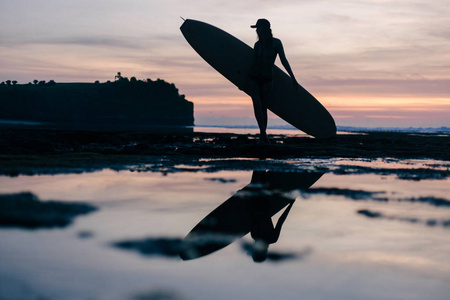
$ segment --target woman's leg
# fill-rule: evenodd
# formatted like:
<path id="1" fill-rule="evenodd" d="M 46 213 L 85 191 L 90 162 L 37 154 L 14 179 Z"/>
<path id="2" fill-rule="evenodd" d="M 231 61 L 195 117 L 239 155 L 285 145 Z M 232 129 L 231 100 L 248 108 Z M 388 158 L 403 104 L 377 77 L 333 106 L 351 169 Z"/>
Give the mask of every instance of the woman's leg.
<path id="1" fill-rule="evenodd" d="M 272 83 L 271 81 L 267 83 L 266 83 L 261 86 L 261 94 L 260 92 L 261 97 L 261 101 L 263 116 L 264 127 L 267 128 L 268 120 L 267 108 L 267 104 L 272 94 Z"/>
<path id="2" fill-rule="evenodd" d="M 272 81 L 270 81 L 260 86 L 261 107 L 262 115 L 262 125 L 264 129 L 264 134 L 263 139 L 264 137 L 264 142 L 269 142 L 268 138 L 266 134 L 266 131 L 268 123 L 268 111 L 267 104 L 272 94 Z"/>
<path id="3" fill-rule="evenodd" d="M 262 93 L 263 91 L 261 85 L 256 82 L 257 81 L 252 80 L 251 89 L 251 96 L 253 104 L 254 112 L 260 131 L 260 141 L 266 141 L 267 139 L 266 131 L 267 125 L 267 106 L 262 98 Z"/>

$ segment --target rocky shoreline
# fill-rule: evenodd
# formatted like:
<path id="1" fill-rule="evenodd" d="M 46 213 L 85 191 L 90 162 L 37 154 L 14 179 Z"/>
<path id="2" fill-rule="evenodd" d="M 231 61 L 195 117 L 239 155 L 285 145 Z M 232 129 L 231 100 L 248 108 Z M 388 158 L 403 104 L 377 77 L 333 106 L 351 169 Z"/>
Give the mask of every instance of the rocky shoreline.
<path id="1" fill-rule="evenodd" d="M 274 164 L 273 160 L 286 159 L 330 159 L 334 158 L 357 159 L 377 159 L 381 158 L 404 159 L 430 159 L 450 162 L 450 135 L 434 134 L 420 134 L 385 132 L 363 132 L 356 134 L 342 134 L 330 139 L 323 140 L 304 136 L 270 135 L 272 144 L 268 145 L 257 145 L 257 135 L 245 134 L 188 132 L 140 130 L 128 131 L 63 130 L 49 129 L 35 129 L 10 127 L 0 130 L 0 174 L 7 175 L 71 172 L 80 172 L 91 171 L 105 168 L 120 169 L 125 166 L 150 164 L 162 166 L 166 165 L 189 164 L 199 165 L 201 160 L 216 159 L 221 160 L 221 167 L 226 168 L 239 157 L 246 160 L 239 163 L 239 168 L 250 169 L 267 164 Z"/>

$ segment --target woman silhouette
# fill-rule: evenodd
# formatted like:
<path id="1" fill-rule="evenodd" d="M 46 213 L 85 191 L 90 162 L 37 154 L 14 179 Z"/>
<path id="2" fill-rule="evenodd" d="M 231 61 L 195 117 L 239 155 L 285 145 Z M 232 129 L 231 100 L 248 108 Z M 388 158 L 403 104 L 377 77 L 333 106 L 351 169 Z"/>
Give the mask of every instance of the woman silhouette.
<path id="1" fill-rule="evenodd" d="M 283 224 L 287 217 L 294 203 L 295 199 L 291 201 L 285 210 L 279 218 L 275 226 L 273 224 L 270 212 L 270 201 L 285 200 L 283 196 L 260 196 L 253 200 L 252 219 L 251 236 L 254 240 L 251 254 L 254 262 L 263 262 L 267 259 L 269 245 L 277 242 L 279 238 Z"/>
<path id="2" fill-rule="evenodd" d="M 251 94 L 255 115 L 260 131 L 259 143 L 265 144 L 269 143 L 269 141 L 266 133 L 268 117 L 267 116 L 267 103 L 272 91 L 272 72 L 276 57 L 278 55 L 284 67 L 292 79 L 293 84 L 295 87 L 299 86 L 297 82 L 285 55 L 282 43 L 279 39 L 273 37 L 269 21 L 265 19 L 258 19 L 256 24 L 251 26 L 251 28 L 256 28 L 258 39 L 254 46 L 254 59 L 249 74 L 250 79 Z"/>

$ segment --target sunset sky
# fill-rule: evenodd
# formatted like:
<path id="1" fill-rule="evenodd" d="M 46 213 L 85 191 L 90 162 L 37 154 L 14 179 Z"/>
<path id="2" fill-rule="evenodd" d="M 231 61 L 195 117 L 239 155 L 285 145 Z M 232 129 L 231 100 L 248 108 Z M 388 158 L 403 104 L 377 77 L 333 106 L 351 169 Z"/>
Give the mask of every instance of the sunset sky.
<path id="1" fill-rule="evenodd" d="M 203 61 L 185 40 L 179 29 L 183 22 L 180 17 L 205 21 L 226 31 L 252 46 L 256 40 L 255 30 L 249 27 L 259 18 L 270 19 L 274 35 L 282 40 L 289 61 L 300 84 L 313 94 L 332 114 L 338 126 L 399 127 L 429 127 L 450 126 L 450 1 L 446 0 L 352 0 L 245 0 L 188 0 L 70 0 L 0 0 L 0 81 L 16 80 L 20 83 L 27 83 L 35 79 L 60 82 L 88 82 L 114 80 L 114 75 L 119 71 L 126 77 L 161 79 L 175 83 L 181 94 L 194 103 L 196 125 L 242 125 L 255 124 L 250 99 Z M 284 124 L 272 115 L 269 125 Z"/>

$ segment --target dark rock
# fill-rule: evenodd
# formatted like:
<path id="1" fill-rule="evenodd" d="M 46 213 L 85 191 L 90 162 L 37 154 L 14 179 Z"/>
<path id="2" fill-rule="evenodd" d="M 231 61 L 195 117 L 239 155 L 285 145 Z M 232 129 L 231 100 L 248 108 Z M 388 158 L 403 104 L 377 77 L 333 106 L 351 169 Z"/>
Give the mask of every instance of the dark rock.
<path id="1" fill-rule="evenodd" d="M 64 227 L 70 225 L 75 217 L 93 212 L 97 209 L 91 205 L 80 203 L 71 203 L 51 201 L 45 202 L 39 200 L 34 194 L 28 193 L 20 193 L 18 194 L 8 194 L 0 195 L 0 227 L 13 227 L 30 229 Z"/>

